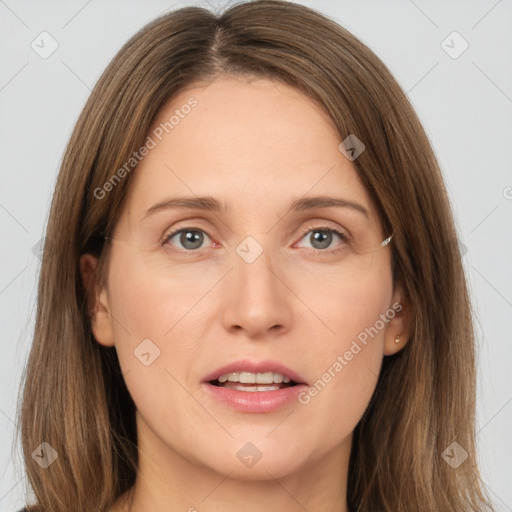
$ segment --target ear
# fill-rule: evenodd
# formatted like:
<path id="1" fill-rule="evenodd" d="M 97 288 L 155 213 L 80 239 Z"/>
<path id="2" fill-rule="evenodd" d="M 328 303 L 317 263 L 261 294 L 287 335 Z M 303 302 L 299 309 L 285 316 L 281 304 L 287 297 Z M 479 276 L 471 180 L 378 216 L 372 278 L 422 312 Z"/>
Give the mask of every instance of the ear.
<path id="1" fill-rule="evenodd" d="M 386 330 L 384 346 L 384 355 L 392 355 L 403 349 L 410 339 L 413 333 L 412 329 L 414 318 L 414 313 L 411 302 L 404 292 L 402 286 L 398 285 L 395 289 L 389 310 L 388 316 L 390 319 Z"/>
<path id="2" fill-rule="evenodd" d="M 92 331 L 97 342 L 105 346 L 114 346 L 114 338 L 112 320 L 109 309 L 107 292 L 104 286 L 100 291 L 96 271 L 98 259 L 90 254 L 83 254 L 80 258 L 79 264 L 80 272 L 83 284 L 86 291 L 86 297 L 88 313 L 90 317 Z"/>

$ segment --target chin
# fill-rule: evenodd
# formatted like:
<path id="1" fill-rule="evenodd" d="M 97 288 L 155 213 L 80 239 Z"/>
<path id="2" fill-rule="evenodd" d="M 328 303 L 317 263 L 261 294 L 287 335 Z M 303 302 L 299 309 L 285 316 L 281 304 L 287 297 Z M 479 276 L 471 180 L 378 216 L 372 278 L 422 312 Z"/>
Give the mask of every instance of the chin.
<path id="1" fill-rule="evenodd" d="M 267 440 L 262 436 L 259 441 L 254 437 L 254 442 L 250 441 L 230 443 L 230 446 L 224 446 L 220 452 L 216 453 L 209 450 L 209 460 L 202 461 L 207 467 L 216 472 L 225 475 L 229 475 L 230 479 L 249 481 L 279 479 L 297 472 L 307 464 L 306 450 L 303 440 L 297 440 L 297 443 L 285 445 Z"/>

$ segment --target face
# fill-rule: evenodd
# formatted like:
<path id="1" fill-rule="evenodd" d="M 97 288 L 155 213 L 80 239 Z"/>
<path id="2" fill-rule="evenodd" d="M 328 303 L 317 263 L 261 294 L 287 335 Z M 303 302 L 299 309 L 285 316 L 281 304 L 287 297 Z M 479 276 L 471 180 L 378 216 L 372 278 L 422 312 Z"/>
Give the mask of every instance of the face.
<path id="1" fill-rule="evenodd" d="M 206 85 L 200 83 L 178 93 L 161 110 L 149 134 L 154 143 L 135 171 L 118 223 L 112 236 L 106 286 L 99 292 L 99 306 L 91 324 L 98 342 L 116 347 L 124 377 L 137 408 L 140 447 L 163 464 L 174 459 L 244 479 L 282 477 L 321 461 L 347 457 L 353 430 L 363 414 L 375 388 L 383 356 L 399 350 L 392 340 L 405 332 L 404 315 L 400 311 L 400 289 L 392 284 L 390 247 L 378 245 L 388 236 L 352 162 L 339 149 L 341 140 L 329 118 L 312 101 L 291 87 L 265 79 L 253 81 L 224 77 Z M 81 259 L 84 276 L 95 261 L 87 255 Z M 335 199 L 339 202 L 313 201 L 319 197 Z"/>

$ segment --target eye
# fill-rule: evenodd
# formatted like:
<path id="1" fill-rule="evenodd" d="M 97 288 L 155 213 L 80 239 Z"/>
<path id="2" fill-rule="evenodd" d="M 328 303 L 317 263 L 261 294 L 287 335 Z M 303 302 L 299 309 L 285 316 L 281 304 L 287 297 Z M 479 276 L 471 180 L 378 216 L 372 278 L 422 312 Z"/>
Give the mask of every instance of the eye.
<path id="1" fill-rule="evenodd" d="M 332 249 L 331 245 L 334 239 L 338 238 L 345 243 L 348 241 L 348 237 L 340 230 L 330 227 L 318 226 L 320 227 L 310 228 L 303 235 L 302 240 L 306 239 L 310 244 L 309 248 L 319 250 Z"/>
<path id="2" fill-rule="evenodd" d="M 203 230 L 196 228 L 182 228 L 172 232 L 164 237 L 161 245 L 169 244 L 189 252 L 202 248 L 206 240 L 210 240 L 211 246 L 211 238 Z M 337 248 L 332 249 L 331 244 L 336 237 L 343 242 L 348 242 L 348 237 L 342 231 L 332 227 L 318 226 L 319 227 L 310 228 L 302 234 L 301 240 L 305 239 L 310 244 L 308 248 L 322 251 L 327 249 L 333 252 L 342 248 L 344 244 Z"/>
<path id="3" fill-rule="evenodd" d="M 196 228 L 182 228 L 171 233 L 164 237 L 163 244 L 169 243 L 172 245 L 181 244 L 181 248 L 190 251 L 201 248 L 205 240 L 210 238 L 204 231 Z"/>

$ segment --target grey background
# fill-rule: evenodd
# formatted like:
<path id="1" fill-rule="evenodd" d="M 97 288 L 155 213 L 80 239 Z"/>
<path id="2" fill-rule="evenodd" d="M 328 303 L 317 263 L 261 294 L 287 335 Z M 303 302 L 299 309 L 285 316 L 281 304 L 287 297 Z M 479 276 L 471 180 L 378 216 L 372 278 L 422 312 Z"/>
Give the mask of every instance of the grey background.
<path id="1" fill-rule="evenodd" d="M 328 14 L 370 46 L 393 72 L 414 105 L 428 133 L 443 170 L 457 220 L 475 312 L 479 348 L 478 415 L 478 436 L 480 467 L 498 511 L 512 511 L 512 445 L 510 434 L 512 423 L 512 340 L 510 334 L 512 326 L 512 156 L 512 4 L 511 0 L 459 1 L 307 1 L 300 2 Z M 18 450 L 12 447 L 16 432 L 15 415 L 19 383 L 31 341 L 39 264 L 36 245 L 43 235 L 53 186 L 65 146 L 79 113 L 97 78 L 123 43 L 143 25 L 164 11 L 187 5 L 209 6 L 207 2 L 125 1 L 6 1 L 0 1 L 0 237 L 2 245 L 0 275 L 0 367 L 1 383 L 0 406 L 0 511 L 14 511 L 22 505 L 25 482 Z M 59 43 L 56 52 L 43 60 L 30 45 L 45 30 Z M 452 54 L 463 48 L 452 32 L 457 31 L 470 46 L 456 59 L 444 51 L 449 44 Z M 210 5 L 220 7 L 227 2 L 211 0 Z"/>

